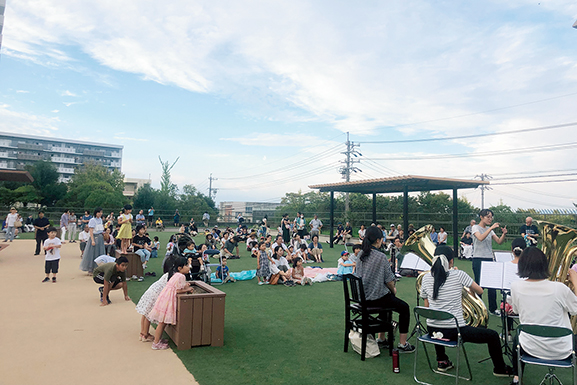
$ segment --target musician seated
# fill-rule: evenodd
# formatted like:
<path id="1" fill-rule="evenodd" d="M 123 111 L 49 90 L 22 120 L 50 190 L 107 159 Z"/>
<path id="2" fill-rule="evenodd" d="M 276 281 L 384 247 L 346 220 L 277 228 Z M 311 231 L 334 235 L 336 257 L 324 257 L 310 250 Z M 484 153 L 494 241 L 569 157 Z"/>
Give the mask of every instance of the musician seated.
<path id="1" fill-rule="evenodd" d="M 453 269 L 453 250 L 447 246 L 440 246 L 436 248 L 431 269 L 423 278 L 420 296 L 424 299 L 425 306 L 435 310 L 446 311 L 454 315 L 458 322 L 463 342 L 486 343 L 494 366 L 493 375 L 500 377 L 508 377 L 513 375 L 513 369 L 505 364 L 502 356 L 500 338 L 497 332 L 491 329 L 468 326 L 463 318 L 462 297 L 462 287 L 469 287 L 475 294 L 483 294 L 483 289 L 464 271 Z M 454 320 L 427 320 L 429 334 L 434 338 L 446 339 L 454 341 L 457 339 L 457 330 L 454 326 Z M 445 352 L 445 346 L 435 345 L 438 364 L 438 370 L 445 372 L 454 367 Z"/>
<path id="2" fill-rule="evenodd" d="M 569 314 L 577 315 L 577 272 L 571 269 L 569 271 L 569 279 L 573 285 L 575 293 L 571 291 L 566 285 L 560 282 L 549 281 L 548 260 L 544 253 L 536 247 L 529 247 L 524 250 L 519 259 L 518 268 L 519 277 L 528 279 L 516 281 L 511 284 L 511 290 L 513 311 L 519 314 L 520 324 L 530 324 L 563 327 L 572 329 Z M 518 339 L 523 352 L 535 357 L 548 360 L 559 360 L 567 358 L 573 351 L 573 341 L 572 336 L 552 339 L 538 337 L 525 334 L 521 334 Z M 513 362 L 517 361 L 516 350 L 513 350 Z M 516 376 L 514 382 L 518 381 Z"/>

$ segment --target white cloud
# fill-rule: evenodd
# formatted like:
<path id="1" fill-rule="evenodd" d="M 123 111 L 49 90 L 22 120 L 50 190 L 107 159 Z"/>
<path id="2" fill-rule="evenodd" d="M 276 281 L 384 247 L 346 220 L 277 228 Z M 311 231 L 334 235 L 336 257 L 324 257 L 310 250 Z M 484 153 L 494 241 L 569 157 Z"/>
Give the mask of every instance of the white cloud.
<path id="1" fill-rule="evenodd" d="M 16 93 L 29 93 L 29 91 L 23 90 L 16 90 Z"/>
<path id="2" fill-rule="evenodd" d="M 242 145 L 251 146 L 282 147 L 307 147 L 326 142 L 326 140 L 312 135 L 304 134 L 286 134 L 264 133 L 250 133 L 241 137 L 225 138 L 220 138 L 220 140 L 236 142 Z"/>
<path id="3" fill-rule="evenodd" d="M 15 133 L 27 133 L 33 135 L 45 135 L 54 136 L 54 132 L 58 130 L 59 120 L 57 117 L 48 117 L 40 115 L 31 114 L 24 112 L 14 110 L 12 107 L 6 104 L 0 104 L 0 131 Z"/>
<path id="4" fill-rule="evenodd" d="M 125 141 L 129 141 L 144 142 L 148 142 L 149 140 L 145 138 L 137 138 L 122 136 L 114 136 L 113 139 Z"/>
<path id="5" fill-rule="evenodd" d="M 78 95 L 68 90 L 64 90 L 66 91 L 61 92 L 61 96 L 78 97 Z"/>
<path id="6" fill-rule="evenodd" d="M 54 110 L 53 110 L 50 112 L 57 113 L 60 111 L 56 109 Z"/>

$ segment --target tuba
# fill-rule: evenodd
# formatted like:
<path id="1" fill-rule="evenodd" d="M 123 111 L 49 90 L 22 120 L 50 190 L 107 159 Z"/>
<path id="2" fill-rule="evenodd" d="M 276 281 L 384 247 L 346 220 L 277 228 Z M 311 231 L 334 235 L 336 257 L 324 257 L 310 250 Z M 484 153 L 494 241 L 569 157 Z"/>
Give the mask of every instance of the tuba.
<path id="1" fill-rule="evenodd" d="M 474 293 L 468 288 L 463 288 L 462 297 L 463 316 L 468 326 L 481 326 L 486 327 L 488 324 L 488 311 L 483 301 Z M 436 247 L 430 237 L 433 225 L 425 225 L 413 233 L 405 242 L 403 246 L 403 251 L 411 251 L 431 265 Z M 417 277 L 416 284 L 417 293 L 420 294 L 421 286 L 425 271 Z"/>
<path id="2" fill-rule="evenodd" d="M 577 230 L 565 226 L 543 221 L 536 221 L 542 228 L 543 241 L 541 249 L 548 259 L 549 264 L 550 280 L 564 283 L 573 290 L 572 284 L 568 279 L 568 271 L 572 265 L 575 253 L 577 250 Z M 571 316 L 571 322 L 574 333 L 577 332 L 577 316 Z"/>

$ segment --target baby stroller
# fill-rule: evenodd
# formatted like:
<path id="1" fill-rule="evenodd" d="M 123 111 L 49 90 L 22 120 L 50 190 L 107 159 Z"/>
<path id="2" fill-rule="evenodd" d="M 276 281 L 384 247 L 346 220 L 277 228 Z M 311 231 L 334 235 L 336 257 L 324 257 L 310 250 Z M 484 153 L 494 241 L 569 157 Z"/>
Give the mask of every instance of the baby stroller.
<path id="1" fill-rule="evenodd" d="M 210 285 L 210 268 L 209 270 L 205 264 L 205 267 L 196 265 L 196 262 L 198 257 L 198 253 L 192 254 L 184 254 L 184 251 L 192 239 L 189 235 L 182 233 L 175 234 L 177 239 L 176 242 L 176 247 L 174 247 L 171 256 L 174 257 L 182 257 L 186 258 L 193 257 L 193 261 L 192 268 L 186 280 L 199 280 L 204 282 Z"/>

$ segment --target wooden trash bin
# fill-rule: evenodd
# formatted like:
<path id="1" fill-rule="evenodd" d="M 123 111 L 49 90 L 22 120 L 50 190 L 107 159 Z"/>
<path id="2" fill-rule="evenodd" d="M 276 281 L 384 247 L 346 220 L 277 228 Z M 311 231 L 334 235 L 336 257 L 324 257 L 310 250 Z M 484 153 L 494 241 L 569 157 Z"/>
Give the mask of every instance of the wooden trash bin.
<path id="1" fill-rule="evenodd" d="M 225 293 L 201 281 L 191 281 L 194 288 L 194 293 L 177 295 L 177 321 L 176 325 L 167 325 L 165 330 L 177 346 L 178 350 L 186 350 L 196 346 L 223 346 L 224 330 L 225 302 Z"/>
<path id="2" fill-rule="evenodd" d="M 125 256 L 128 260 L 128 267 L 126 271 L 126 276 L 128 280 L 131 276 L 144 277 L 144 271 L 141 260 L 140 256 L 135 253 L 130 252 L 123 254 L 118 250 L 116 250 L 116 257 L 117 259 L 122 256 Z"/>

